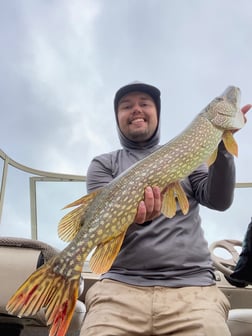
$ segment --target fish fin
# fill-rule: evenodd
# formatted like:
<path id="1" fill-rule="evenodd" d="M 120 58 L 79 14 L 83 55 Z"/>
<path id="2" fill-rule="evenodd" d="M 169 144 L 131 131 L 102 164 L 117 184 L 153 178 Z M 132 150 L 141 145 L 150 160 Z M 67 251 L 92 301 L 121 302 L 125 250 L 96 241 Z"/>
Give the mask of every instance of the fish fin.
<path id="1" fill-rule="evenodd" d="M 186 195 L 184 190 L 179 182 L 175 182 L 175 188 L 176 197 L 180 206 L 182 212 L 185 216 L 188 213 L 189 209 L 189 204 L 188 199 Z"/>
<path id="2" fill-rule="evenodd" d="M 60 221 L 58 225 L 58 235 L 60 239 L 66 242 L 72 241 L 75 237 L 81 228 L 84 222 L 80 219 L 85 216 L 85 213 L 89 205 L 101 190 L 102 189 L 99 189 L 79 199 L 64 207 L 64 209 L 67 208 L 79 205 L 79 207 L 71 211 L 64 216 Z"/>
<path id="3" fill-rule="evenodd" d="M 95 250 L 90 260 L 89 265 L 93 273 L 100 274 L 107 272 L 111 267 L 115 259 L 118 254 L 124 239 L 126 232 L 126 230 L 119 235 L 105 242 L 98 245 Z"/>
<path id="4" fill-rule="evenodd" d="M 231 154 L 237 157 L 238 155 L 238 146 L 233 136 L 233 133 L 230 131 L 225 131 L 223 134 L 223 140 L 226 150 Z"/>
<path id="5" fill-rule="evenodd" d="M 233 136 L 233 133 L 230 131 L 225 131 L 222 138 L 226 149 L 229 153 L 236 156 L 237 158 L 238 154 L 238 146 Z M 218 148 L 216 148 L 216 149 L 211 155 L 207 161 L 208 166 L 212 165 L 215 161 L 217 157 L 218 152 Z"/>
<path id="6" fill-rule="evenodd" d="M 173 183 L 166 187 L 163 197 L 161 212 L 167 217 L 170 218 L 174 217 L 176 212 L 177 207 L 173 189 L 172 187 Z"/>
<path id="7" fill-rule="evenodd" d="M 66 205 L 63 209 L 69 208 L 75 206 L 81 205 L 85 206 L 85 207 L 89 205 L 92 200 L 101 192 L 102 188 L 100 188 L 82 197 L 67 205 Z"/>
<path id="8" fill-rule="evenodd" d="M 217 157 L 218 149 L 217 147 L 212 154 L 210 156 L 207 161 L 207 165 L 210 167 L 215 161 Z"/>
<path id="9" fill-rule="evenodd" d="M 82 217 L 85 213 L 85 209 L 83 209 L 83 206 L 79 206 L 79 207 L 73 210 L 64 216 L 60 221 L 58 225 L 58 235 L 60 239 L 66 242 L 69 242 L 73 240 L 81 228 L 83 223 L 81 220 Z"/>
<path id="10" fill-rule="evenodd" d="M 166 217 L 171 218 L 175 216 L 177 209 L 177 204 L 176 200 L 177 200 L 184 215 L 187 214 L 187 213 L 189 209 L 189 205 L 187 197 L 180 183 L 179 182 L 175 182 L 170 184 L 166 187 L 166 188 L 164 192 L 164 196 L 162 204 L 162 208 L 161 211 Z"/>
<path id="11" fill-rule="evenodd" d="M 49 336 L 64 336 L 69 326 L 78 296 L 79 283 L 79 279 L 77 276 L 75 279 L 69 280 L 65 278 L 61 275 L 54 272 L 55 262 L 55 257 L 42 266 L 37 270 L 24 282 L 10 299 L 7 304 L 6 309 L 10 314 L 14 314 L 20 317 L 33 315 L 37 313 L 41 308 L 45 308 L 45 314 L 47 325 L 51 325 Z"/>

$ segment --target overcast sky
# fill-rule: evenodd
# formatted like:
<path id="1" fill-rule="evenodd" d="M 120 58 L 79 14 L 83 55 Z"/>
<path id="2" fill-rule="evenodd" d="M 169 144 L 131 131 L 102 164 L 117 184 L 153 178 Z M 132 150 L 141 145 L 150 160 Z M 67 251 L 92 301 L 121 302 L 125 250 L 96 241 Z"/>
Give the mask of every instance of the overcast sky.
<path id="1" fill-rule="evenodd" d="M 1 46 L 0 79 L 0 97 L 1 121 L 0 148 L 13 159 L 25 165 L 44 170 L 84 175 L 92 156 L 119 148 L 113 112 L 113 98 L 116 90 L 121 86 L 135 80 L 143 81 L 158 86 L 162 93 L 162 115 L 161 142 L 164 143 L 180 132 L 209 102 L 229 85 L 240 86 L 242 93 L 242 105 L 252 102 L 252 4 L 251 0 L 116 0 L 8 0 L 0 0 L 0 40 Z M 239 157 L 236 161 L 238 182 L 252 181 L 252 153 L 251 149 L 252 111 L 246 127 L 236 135 L 239 147 Z"/>

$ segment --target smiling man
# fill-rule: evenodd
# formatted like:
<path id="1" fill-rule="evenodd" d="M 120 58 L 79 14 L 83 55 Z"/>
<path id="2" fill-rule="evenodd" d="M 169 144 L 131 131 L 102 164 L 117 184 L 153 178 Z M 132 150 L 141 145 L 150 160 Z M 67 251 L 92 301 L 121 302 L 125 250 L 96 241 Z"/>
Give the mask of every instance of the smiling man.
<path id="1" fill-rule="evenodd" d="M 178 205 L 176 215 L 170 219 L 161 214 L 162 197 L 158 187 L 146 187 L 144 200 L 140 202 L 134 222 L 128 229 L 120 251 L 109 271 L 101 276 L 100 280 L 88 290 L 85 300 L 87 311 L 80 336 L 95 336 L 171 335 L 178 336 L 231 336 L 226 321 L 229 309 L 229 302 L 216 285 L 214 271 L 208 247 L 201 225 L 199 210 L 199 204 L 215 210 L 225 211 L 232 203 L 235 183 L 235 169 L 233 156 L 228 153 L 221 141 L 216 160 L 209 168 L 203 164 L 181 182 L 189 203 L 189 211 L 185 216 Z M 121 149 L 95 157 L 90 164 L 87 175 L 87 186 L 89 192 L 106 185 L 128 168 L 160 147 L 160 90 L 149 84 L 134 82 L 119 89 L 114 97 L 114 108 L 119 138 L 122 145 Z M 241 109 L 244 113 L 248 112 L 250 105 Z"/>
<path id="2" fill-rule="evenodd" d="M 150 138 L 154 133 L 157 127 L 158 122 L 157 115 L 157 109 L 153 98 L 149 95 L 142 92 L 132 92 L 134 93 L 129 93 L 124 96 L 119 100 L 117 117 L 118 119 L 119 127 L 122 133 L 126 135 L 130 140 L 144 142 Z"/>

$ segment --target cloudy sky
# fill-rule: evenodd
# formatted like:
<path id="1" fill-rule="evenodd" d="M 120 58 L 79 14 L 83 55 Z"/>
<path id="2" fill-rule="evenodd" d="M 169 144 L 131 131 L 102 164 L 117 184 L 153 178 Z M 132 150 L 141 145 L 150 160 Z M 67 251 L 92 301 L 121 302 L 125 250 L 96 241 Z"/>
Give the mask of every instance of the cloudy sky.
<path id="1" fill-rule="evenodd" d="M 189 0 L 51 0 L 12 0 L 8 1 L 0 0 L 0 35 L 1 51 L 0 74 L 0 97 L 1 121 L 0 148 L 13 159 L 25 165 L 43 170 L 84 175 L 92 156 L 119 148 L 113 112 L 113 99 L 115 91 L 121 86 L 135 80 L 140 80 L 158 86 L 162 93 L 162 144 L 180 132 L 209 101 L 224 90 L 229 85 L 240 86 L 242 93 L 242 105 L 252 102 L 252 0 Z M 239 157 L 237 161 L 237 178 L 239 182 L 252 181 L 252 154 L 251 150 L 252 116 L 248 116 L 248 124 L 236 136 L 239 146 Z"/>

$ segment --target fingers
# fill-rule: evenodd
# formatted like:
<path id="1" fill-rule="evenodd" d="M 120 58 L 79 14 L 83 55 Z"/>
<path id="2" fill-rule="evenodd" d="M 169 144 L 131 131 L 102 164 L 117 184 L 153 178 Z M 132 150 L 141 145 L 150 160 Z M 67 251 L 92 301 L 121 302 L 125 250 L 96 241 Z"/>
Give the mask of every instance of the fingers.
<path id="1" fill-rule="evenodd" d="M 251 104 L 248 104 L 244 106 L 241 108 L 241 110 L 244 116 L 245 124 L 247 121 L 246 114 L 250 109 L 252 106 Z"/>
<path id="2" fill-rule="evenodd" d="M 252 105 L 252 104 L 248 104 L 246 105 L 241 108 L 241 111 L 243 114 L 245 124 L 247 122 L 246 113 L 251 109 Z M 233 133 L 233 134 L 237 132 L 239 130 L 235 130 L 231 132 Z"/>
<path id="3" fill-rule="evenodd" d="M 144 200 L 146 208 L 146 217 L 149 217 L 153 211 L 154 209 L 154 192 L 152 188 L 151 187 L 147 187 L 145 190 Z"/>
<path id="4" fill-rule="evenodd" d="M 138 224 L 143 224 L 145 222 L 146 216 L 146 207 L 144 201 L 141 201 L 139 204 L 138 209 L 134 222 Z"/>
<path id="5" fill-rule="evenodd" d="M 147 221 L 151 220 L 160 215 L 162 203 L 161 194 L 160 189 L 157 187 L 147 187 L 145 190 L 144 197 L 144 201 L 139 202 L 138 210 L 135 219 L 135 223 L 142 224 Z"/>
<path id="6" fill-rule="evenodd" d="M 153 188 L 148 187 L 151 191 L 153 195 L 154 204 L 152 201 L 152 206 L 151 204 L 149 210 L 147 205 L 147 216 L 149 219 L 149 220 L 154 218 L 160 215 L 161 207 L 162 206 L 161 193 L 159 187 L 154 186 Z M 152 208 L 152 212 L 151 210 Z"/>
<path id="7" fill-rule="evenodd" d="M 252 105 L 250 104 L 248 104 L 244 106 L 241 108 L 241 112 L 242 111 L 244 115 L 251 109 Z"/>

